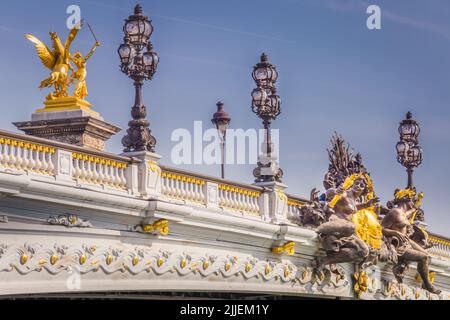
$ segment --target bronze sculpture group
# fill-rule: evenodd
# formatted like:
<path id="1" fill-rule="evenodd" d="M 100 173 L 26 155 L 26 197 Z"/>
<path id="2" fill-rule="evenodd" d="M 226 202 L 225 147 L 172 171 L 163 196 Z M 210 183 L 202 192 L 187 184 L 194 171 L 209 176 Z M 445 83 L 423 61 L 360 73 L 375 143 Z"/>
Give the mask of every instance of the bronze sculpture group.
<path id="1" fill-rule="evenodd" d="M 423 288 L 433 293 L 440 293 L 430 281 L 428 268 L 429 256 L 426 250 L 431 246 L 427 240 L 427 233 L 416 223 L 423 220 L 423 210 L 419 207 L 423 194 L 417 194 L 415 189 L 396 189 L 394 199 L 387 202 L 386 206 L 381 205 L 374 192 L 370 175 L 363 165 L 360 154 L 353 154 L 342 137 L 335 134 L 331 140 L 332 147 L 328 152 L 330 163 L 328 171 L 325 175 L 323 184 L 326 190 L 321 200 L 317 195 L 317 191 L 313 190 L 310 203 L 303 207 L 299 207 L 300 217 L 296 222 L 307 227 L 315 227 L 326 255 L 319 255 L 314 262 L 315 269 L 319 271 L 326 265 L 333 266 L 338 263 L 358 263 L 362 268 L 380 261 L 391 263 L 393 273 L 398 282 L 401 283 L 410 263 L 416 262 L 418 272 L 423 282 Z"/>

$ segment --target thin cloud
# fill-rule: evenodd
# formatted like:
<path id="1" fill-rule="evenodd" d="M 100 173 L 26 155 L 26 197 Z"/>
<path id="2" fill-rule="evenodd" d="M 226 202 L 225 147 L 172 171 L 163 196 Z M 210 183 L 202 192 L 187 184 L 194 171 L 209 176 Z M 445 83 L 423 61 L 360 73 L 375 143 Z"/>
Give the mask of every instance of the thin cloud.
<path id="1" fill-rule="evenodd" d="M 204 23 L 192 20 L 184 19 L 176 17 L 156 14 L 152 13 L 151 17 L 155 17 L 175 22 L 187 24 L 219 31 L 232 33 L 250 37 L 280 42 L 291 44 L 295 44 L 297 42 L 289 40 L 263 34 L 250 32 L 221 26 Z M 101 6 L 107 8 L 118 10 L 125 12 L 130 13 L 130 8 L 124 8 L 117 6 L 112 5 L 98 2 L 90 1 L 85 2 L 95 5 Z"/>

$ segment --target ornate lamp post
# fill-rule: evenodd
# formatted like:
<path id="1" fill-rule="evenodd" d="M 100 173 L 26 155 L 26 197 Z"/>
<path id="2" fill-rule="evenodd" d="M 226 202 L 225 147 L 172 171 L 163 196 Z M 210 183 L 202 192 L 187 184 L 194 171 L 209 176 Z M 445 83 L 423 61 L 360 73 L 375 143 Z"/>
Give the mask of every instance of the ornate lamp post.
<path id="1" fill-rule="evenodd" d="M 151 80 L 156 70 L 159 59 L 157 55 L 153 50 L 153 46 L 149 39 L 153 31 L 152 23 L 147 17 L 143 15 L 142 7 L 138 4 L 134 9 L 134 14 L 128 17 L 123 28 L 124 34 L 124 43 L 119 46 L 118 52 L 121 62 L 121 71 L 134 81 L 135 91 L 135 102 L 131 111 L 132 119 L 128 124 L 127 134 L 122 140 L 125 152 L 136 151 L 147 151 L 154 152 L 154 148 L 156 144 L 156 140 L 151 134 L 149 127 L 149 122 L 146 118 L 146 108 L 142 99 L 142 87 L 145 80 Z"/>
<path id="2" fill-rule="evenodd" d="M 251 93 L 252 99 L 252 110 L 257 116 L 263 120 L 264 128 L 266 132 L 265 139 L 265 147 L 263 147 L 263 152 L 264 156 L 259 159 L 258 166 L 253 173 L 257 182 L 277 181 L 280 182 L 283 172 L 278 166 L 275 159 L 272 154 L 273 144 L 271 140 L 270 126 L 272 122 L 281 113 L 281 99 L 276 93 L 275 83 L 278 77 L 276 69 L 269 61 L 267 56 L 264 52 L 260 57 L 260 62 L 255 65 L 252 74 L 252 76 L 257 86 Z"/>
<path id="3" fill-rule="evenodd" d="M 397 156 L 397 161 L 406 168 L 408 176 L 408 188 L 411 189 L 413 188 L 413 172 L 414 168 L 420 165 L 422 161 L 422 154 L 423 152 L 421 147 L 418 143 L 418 137 L 420 132 L 420 128 L 418 123 L 412 118 L 412 113 L 408 112 L 405 119 L 401 122 L 398 129 L 400 136 L 400 141 L 396 144 Z"/>
<path id="4" fill-rule="evenodd" d="M 217 111 L 213 115 L 212 122 L 216 127 L 218 131 L 221 144 L 221 176 L 223 180 L 225 177 L 224 165 L 225 161 L 225 147 L 226 135 L 226 131 L 231 120 L 227 112 L 224 111 L 224 106 L 223 102 L 219 101 L 216 105 L 217 105 Z"/>

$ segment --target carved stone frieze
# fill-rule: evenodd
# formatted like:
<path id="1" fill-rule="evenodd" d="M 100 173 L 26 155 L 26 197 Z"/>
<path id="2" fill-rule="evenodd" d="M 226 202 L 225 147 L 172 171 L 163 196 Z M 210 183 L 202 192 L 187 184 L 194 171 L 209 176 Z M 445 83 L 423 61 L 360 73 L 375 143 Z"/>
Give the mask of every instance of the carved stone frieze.
<path id="1" fill-rule="evenodd" d="M 94 244 L 84 244 L 80 246 L 69 246 L 58 244 L 47 246 L 35 243 L 31 244 L 26 243 L 22 245 L 12 245 L 0 244 L 0 272 L 17 272 L 23 275 L 44 270 L 53 275 L 69 271 L 76 266 L 82 274 L 98 271 L 102 271 L 107 275 L 117 272 L 127 272 L 134 275 L 144 272 L 152 272 L 158 276 L 174 272 L 181 277 L 191 274 L 203 277 L 216 277 L 225 280 L 231 277 L 241 277 L 242 281 L 251 279 L 263 282 L 270 282 L 285 285 L 289 287 L 298 287 L 299 291 L 320 294 L 331 294 L 342 295 L 348 293 L 350 281 L 341 267 L 342 274 L 334 272 L 328 268 L 323 269 L 323 277 L 315 275 L 311 267 L 304 265 L 295 265 L 289 260 L 265 260 L 250 256 L 238 256 L 227 254 L 211 254 L 183 251 L 179 252 L 140 246 L 98 246 Z"/>

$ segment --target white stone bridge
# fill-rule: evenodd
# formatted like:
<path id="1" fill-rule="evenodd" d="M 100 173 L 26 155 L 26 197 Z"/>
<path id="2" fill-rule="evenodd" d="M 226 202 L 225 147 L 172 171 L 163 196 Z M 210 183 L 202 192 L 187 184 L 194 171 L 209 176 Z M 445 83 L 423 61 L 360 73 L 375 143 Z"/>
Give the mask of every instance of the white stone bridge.
<path id="1" fill-rule="evenodd" d="M 364 299 L 448 299 L 450 292 L 450 240 L 430 233 L 430 240 L 436 245 L 429 251 L 432 257 L 430 265 L 435 285 L 443 291 L 439 296 L 421 289 L 414 264 L 410 269 L 402 285 L 394 280 L 389 265 L 379 264 L 368 269 L 367 278 L 361 275 L 356 279 L 357 267 L 348 263 L 338 267 L 344 275 L 328 271 L 315 275 L 311 267 L 311 260 L 322 253 L 315 230 L 301 227 L 291 222 L 298 213 L 298 207 L 309 201 L 304 198 L 286 194 L 282 190 L 259 187 L 216 178 L 159 165 L 156 155 L 150 154 L 125 157 L 24 135 L 0 131 L 0 296 L 40 294 L 63 296 L 82 294 L 132 293 L 139 294 L 172 292 L 226 296 L 231 293 L 252 296 L 278 295 L 283 296 Z"/>

